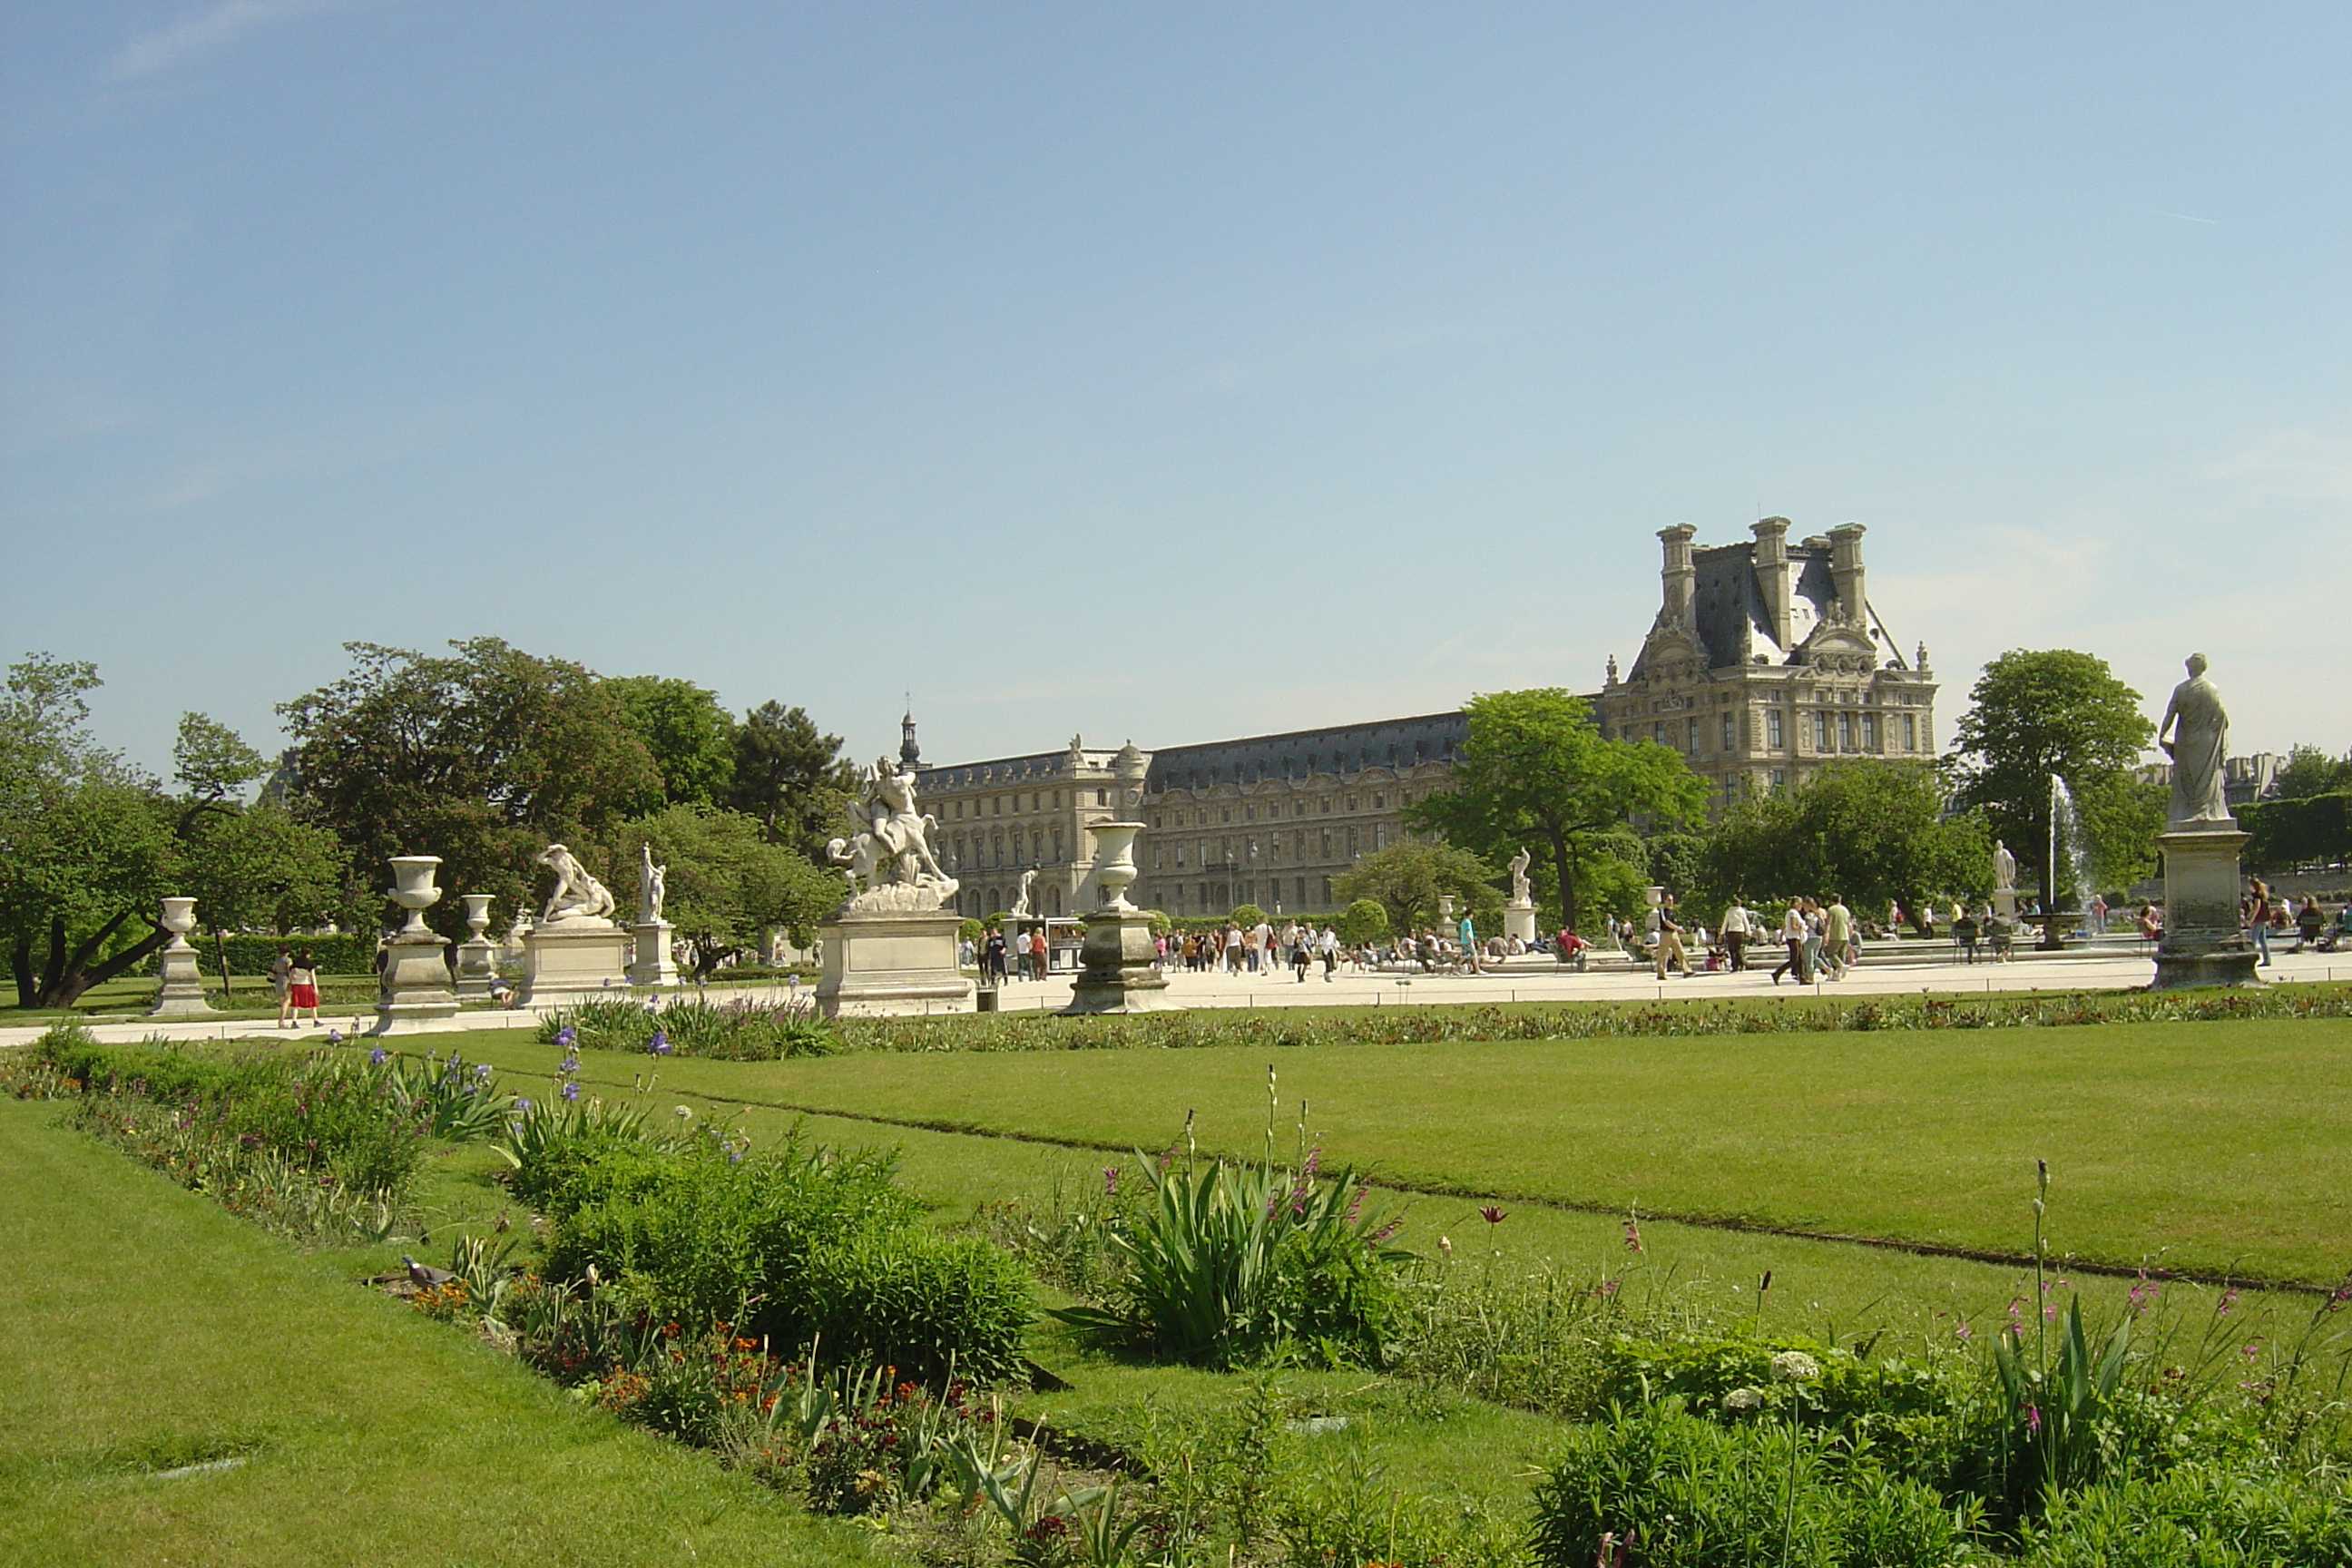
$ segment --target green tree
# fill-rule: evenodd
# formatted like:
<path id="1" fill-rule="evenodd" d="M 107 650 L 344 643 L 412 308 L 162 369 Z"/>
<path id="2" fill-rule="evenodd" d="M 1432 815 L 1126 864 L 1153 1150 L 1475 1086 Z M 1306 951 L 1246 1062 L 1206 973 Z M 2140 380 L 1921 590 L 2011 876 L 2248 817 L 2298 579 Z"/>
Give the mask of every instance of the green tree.
<path id="1" fill-rule="evenodd" d="M 1675 751 L 1654 742 L 1604 740 L 1580 698 L 1556 688 L 1477 695 L 1464 706 L 1469 731 L 1448 786 L 1408 805 L 1403 814 L 1409 827 L 1441 835 L 1451 844 L 1498 861 L 1523 845 L 1535 859 L 1530 870 L 1556 889 L 1563 923 L 1578 926 L 1587 881 L 1616 876 L 1603 861 L 1623 862 L 1604 839 L 1638 817 L 1661 826 L 1701 817 L 1707 790 Z"/>
<path id="2" fill-rule="evenodd" d="M 838 875 L 822 870 L 788 848 L 768 841 L 761 824 L 745 814 L 704 805 L 684 804 L 620 825 L 605 855 L 606 882 L 614 888 L 633 887 L 642 845 L 650 845 L 655 859 L 665 867 L 665 916 L 694 950 L 696 973 L 707 977 L 724 959 L 756 948 L 763 931 L 784 928 L 797 945 L 811 942 L 816 923 L 844 897 L 845 884 Z"/>
<path id="3" fill-rule="evenodd" d="M 1390 934 L 1391 927 L 1387 912 L 1377 900 L 1364 897 L 1349 903 L 1337 922 L 1335 933 L 1342 942 L 1351 947 L 1363 946 L 1379 941 Z"/>
<path id="4" fill-rule="evenodd" d="M 856 793 L 856 770 L 840 756 L 842 738 L 822 732 L 803 709 L 769 701 L 749 711 L 736 731 L 732 782 L 727 804 L 761 820 L 772 839 L 793 847 L 814 861 L 821 858 L 825 842 L 844 830 L 843 805 Z"/>
<path id="5" fill-rule="evenodd" d="M 2291 748 L 2286 763 L 2280 769 L 2274 780 L 2276 799 L 2305 799 L 2352 788 L 2352 756 L 2335 758 L 2315 745 L 2298 744 Z"/>
<path id="6" fill-rule="evenodd" d="M 169 942 L 154 913 L 177 855 L 169 809 L 153 782 L 99 743 L 89 731 L 86 693 L 101 684 L 94 665 L 34 653 L 11 667 L 0 696 L 0 926 L 21 1006 L 65 1007 L 95 984 L 131 971 Z"/>
<path id="7" fill-rule="evenodd" d="M 1500 910 L 1503 897 L 1492 882 L 1496 870 L 1474 854 L 1454 846 L 1403 837 L 1360 859 L 1332 879 L 1333 893 L 1346 907 L 1366 899 L 1378 904 L 1388 917 L 1391 929 L 1402 932 L 1417 929 L 1437 919 L 1440 896 L 1451 896 L 1475 916 L 1491 916 Z"/>
<path id="8" fill-rule="evenodd" d="M 659 788 L 630 803 L 631 815 L 646 815 L 668 804 L 723 804 L 729 797 L 735 768 L 736 728 L 730 713 L 719 704 L 716 693 L 679 679 L 651 676 L 608 678 L 601 684 L 617 701 L 622 721 L 645 746 L 660 775 Z"/>
<path id="9" fill-rule="evenodd" d="M 577 663 L 538 658 L 488 637 L 452 643 L 452 655 L 438 657 L 363 643 L 347 645 L 355 665 L 348 675 L 278 707 L 293 740 L 291 806 L 299 819 L 331 828 L 348 847 L 347 898 L 358 919 L 381 919 L 387 858 L 403 853 L 441 856 L 439 883 L 451 892 L 492 893 L 510 910 L 529 905 L 543 879 L 534 858 L 549 841 L 593 840 L 662 784 L 653 756 L 624 716 L 618 696 Z M 460 931 L 463 913 L 455 898 L 446 898 L 426 916 L 447 935 Z"/>
<path id="10" fill-rule="evenodd" d="M 1787 793 L 1740 803 L 1724 815 L 1703 838 L 1693 891 L 1713 911 L 1733 897 L 1778 900 L 1801 894 L 1820 897 L 1836 893 L 1859 913 L 1948 893 L 1979 896 L 1991 887 L 1990 838 L 1974 816 L 1946 816 L 1941 780 L 1929 764 L 1896 760 L 1853 759 L 1831 763 Z"/>
<path id="11" fill-rule="evenodd" d="M 179 891 L 197 898 L 196 917 L 215 932 L 263 930 L 279 934 L 325 924 L 341 910 L 348 856 L 331 830 L 299 821 L 282 806 L 266 802 L 197 817 L 183 839 L 183 868 L 177 879 Z"/>
<path id="12" fill-rule="evenodd" d="M 2154 837 L 2141 794 L 2132 789 L 2129 771 L 2154 740 L 2154 726 L 2140 710 L 2141 695 L 2113 676 L 2105 660 L 2075 650 L 2011 650 L 1988 664 L 1971 691 L 1971 706 L 1956 729 L 1954 759 L 1958 802 L 1981 811 L 1991 831 L 2037 880 L 2044 909 L 2054 908 L 2060 889 L 2051 884 L 2052 776 L 2063 777 L 2077 801 L 2095 874 L 2109 883 L 2127 882 L 2152 864 Z"/>

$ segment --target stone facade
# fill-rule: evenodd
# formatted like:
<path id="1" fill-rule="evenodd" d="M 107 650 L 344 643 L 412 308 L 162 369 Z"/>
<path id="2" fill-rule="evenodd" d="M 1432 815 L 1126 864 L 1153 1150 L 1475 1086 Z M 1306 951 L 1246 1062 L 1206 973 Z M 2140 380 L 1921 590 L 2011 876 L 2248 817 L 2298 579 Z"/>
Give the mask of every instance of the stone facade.
<path id="1" fill-rule="evenodd" d="M 1169 749 L 1152 754 L 1143 795 L 1146 828 L 1138 844 L 1139 901 L 1175 916 L 1217 915 L 1244 902 L 1289 913 L 1325 912 L 1336 908 L 1329 879 L 1362 856 L 1387 846 L 1403 832 L 1399 814 L 1404 804 L 1443 785 L 1467 730 L 1459 710 L 1367 724 L 1326 728 Z"/>
<path id="2" fill-rule="evenodd" d="M 1115 750 L 1085 747 L 1077 735 L 1062 752 L 999 758 L 949 767 L 921 767 L 910 715 L 904 722 L 901 759 L 917 766 L 922 808 L 940 822 L 935 840 L 946 868 L 961 885 L 952 902 L 960 914 L 984 918 L 1007 911 L 1016 899 L 1022 871 L 1038 871 L 1032 891 L 1033 913 L 1046 917 L 1067 917 L 1093 907 L 1085 887 L 1093 867 L 1088 822 L 1130 818 L 1139 807 L 1150 758 L 1129 743 Z"/>
<path id="3" fill-rule="evenodd" d="M 1712 807 L 1799 784 L 1828 761 L 1849 755 L 1933 759 L 1935 685 L 1923 645 L 1908 662 L 1866 601 L 1861 527 L 1853 523 L 1790 544 L 1786 518 L 1754 523 L 1752 542 L 1693 549 L 1694 528 L 1685 523 L 1663 531 L 1662 605 L 1630 671 L 1621 679 L 1612 658 L 1602 691 L 1591 699 L 1597 721 L 1610 738 L 1654 741 L 1675 747 L 1710 785 Z"/>
<path id="4" fill-rule="evenodd" d="M 920 771 L 924 802 L 938 818 L 949 871 L 962 879 L 961 913 L 991 916 L 1011 906 L 1023 870 L 1035 868 L 1034 912 L 1058 916 L 1087 909 L 1088 822 L 1129 815 L 1147 824 L 1136 845 L 1135 902 L 1179 916 L 1221 915 L 1244 901 L 1289 914 L 1332 911 L 1331 878 L 1402 835 L 1401 807 L 1445 784 L 1467 729 L 1459 710 L 1143 752 L 1129 743 L 1116 752 L 1086 749 L 1076 736 L 1066 750 Z M 1710 785 L 1712 807 L 1798 784 L 1829 760 L 1850 755 L 1934 759 L 1934 683 L 1924 647 L 1908 661 L 1867 602 L 1858 523 L 1790 543 L 1786 518 L 1754 523 L 1752 542 L 1695 549 L 1691 524 L 1663 530 L 1662 605 L 1630 670 L 1621 679 L 1613 658 L 1602 689 L 1585 698 L 1606 735 L 1671 744 Z M 908 718 L 902 756 L 915 761 L 912 717 Z"/>

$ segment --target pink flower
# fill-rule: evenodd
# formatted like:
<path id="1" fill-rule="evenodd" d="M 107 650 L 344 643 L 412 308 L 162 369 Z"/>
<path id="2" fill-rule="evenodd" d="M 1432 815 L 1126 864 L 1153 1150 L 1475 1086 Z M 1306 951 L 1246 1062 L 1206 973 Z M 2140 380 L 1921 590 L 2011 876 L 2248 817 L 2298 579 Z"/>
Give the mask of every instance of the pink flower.
<path id="1" fill-rule="evenodd" d="M 1102 1167 L 1102 1173 L 1105 1184 L 1105 1192 L 1107 1196 L 1115 1194 L 1119 1171 L 1118 1166 Z"/>
<path id="2" fill-rule="evenodd" d="M 2217 1315 L 2226 1315 L 2231 1312 L 2238 1298 L 2239 1293 L 2235 1287 L 2227 1288 L 2216 1306 Z"/>
<path id="3" fill-rule="evenodd" d="M 2038 1435 L 2042 1424 L 2038 1406 L 2030 1404 L 2026 1408 L 2026 1425 L 2029 1436 Z"/>
<path id="4" fill-rule="evenodd" d="M 1491 1226 L 1500 1223 L 1506 1216 L 1506 1211 L 1498 1205 L 1490 1205 L 1480 1206 L 1477 1211 L 1481 1218 Z"/>
<path id="5" fill-rule="evenodd" d="M 1645 1251 L 1635 1220 L 1629 1218 L 1624 1224 L 1624 1246 L 1630 1250 L 1638 1253 Z"/>

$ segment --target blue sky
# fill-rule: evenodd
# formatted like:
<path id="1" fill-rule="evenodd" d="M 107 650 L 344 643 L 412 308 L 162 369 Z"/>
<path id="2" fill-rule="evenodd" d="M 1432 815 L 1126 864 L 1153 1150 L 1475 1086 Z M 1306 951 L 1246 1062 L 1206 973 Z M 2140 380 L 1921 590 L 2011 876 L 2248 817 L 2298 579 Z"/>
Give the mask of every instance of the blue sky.
<path id="1" fill-rule="evenodd" d="M 1162 744 L 1441 709 L 1478 689 L 1597 683 L 1606 656 L 1632 657 L 1656 605 L 1657 528 L 1689 520 L 1714 543 L 1775 512 L 1809 532 L 1864 521 L 1873 600 L 1896 637 L 1928 643 L 1948 730 L 1980 663 L 2008 647 L 2087 647 L 2159 705 L 2191 647 L 2210 653 L 2241 751 L 2352 741 L 2352 11 L 2335 5 L 628 5 L 397 0 L 76 0 L 0 12 L 0 655 L 35 647 L 100 663 L 106 736 L 158 768 L 184 708 L 271 738 L 273 704 L 341 673 L 345 639 L 423 647 L 484 633 L 615 673 L 679 674 L 744 705 L 797 701 L 866 754 L 891 744 L 907 689 L 935 762 L 1121 738 Z"/>

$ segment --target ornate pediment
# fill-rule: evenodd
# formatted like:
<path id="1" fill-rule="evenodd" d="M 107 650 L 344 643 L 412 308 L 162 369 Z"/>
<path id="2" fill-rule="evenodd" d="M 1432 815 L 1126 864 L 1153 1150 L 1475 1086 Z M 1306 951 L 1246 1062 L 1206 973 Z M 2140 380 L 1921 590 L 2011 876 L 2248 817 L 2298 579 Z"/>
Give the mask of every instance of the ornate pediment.
<path id="1" fill-rule="evenodd" d="M 1866 673 L 1877 668 L 1880 657 L 1871 639 L 1860 630 L 1837 623 L 1824 622 L 1816 626 L 1793 653 L 1790 662 L 1826 671 L 1847 673 Z"/>

